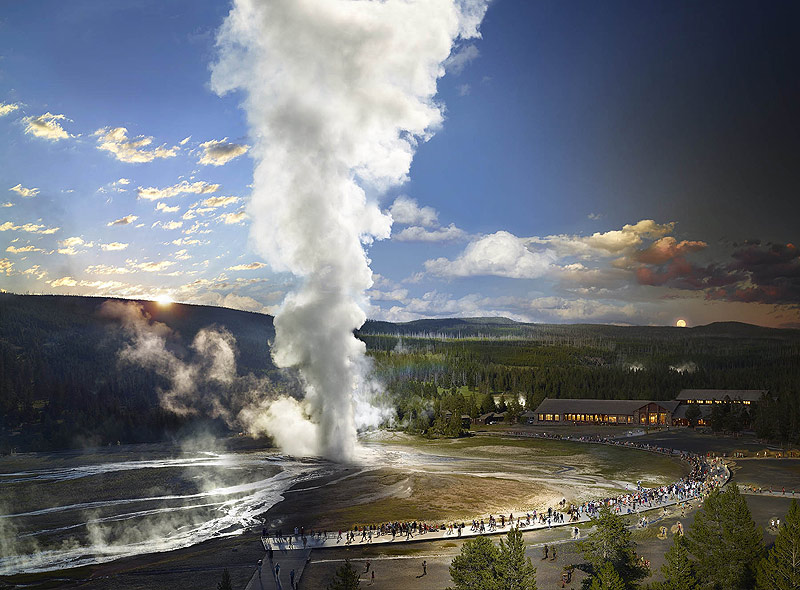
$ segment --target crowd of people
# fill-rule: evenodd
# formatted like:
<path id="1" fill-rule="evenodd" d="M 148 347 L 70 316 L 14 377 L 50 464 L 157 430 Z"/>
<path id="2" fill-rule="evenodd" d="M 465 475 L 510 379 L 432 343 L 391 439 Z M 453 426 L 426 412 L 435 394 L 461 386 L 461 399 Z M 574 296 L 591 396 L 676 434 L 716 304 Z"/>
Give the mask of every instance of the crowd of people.
<path id="1" fill-rule="evenodd" d="M 280 529 L 270 533 L 265 527 L 262 531 L 262 539 L 266 548 L 273 544 L 290 549 L 327 545 L 329 540 L 335 545 L 368 544 L 376 540 L 409 540 L 438 531 L 444 537 L 461 537 L 468 525 L 470 534 L 489 534 L 515 527 L 521 529 L 542 528 L 590 520 L 606 505 L 618 514 L 629 514 L 668 505 L 702 497 L 712 489 L 727 482 L 728 474 L 723 462 L 716 458 L 689 453 L 631 440 L 594 436 L 562 437 L 571 441 L 622 446 L 678 457 L 689 465 L 689 474 L 674 483 L 647 489 L 638 481 L 634 490 L 615 496 L 573 504 L 562 498 L 555 508 L 528 511 L 523 514 L 501 514 L 473 520 L 469 525 L 465 522 L 431 523 L 420 521 L 398 521 L 379 524 L 355 525 L 352 529 L 333 531 L 307 530 L 303 527 L 295 527 L 292 533 L 284 534 Z M 559 435 L 526 433 L 525 436 L 563 439 Z"/>

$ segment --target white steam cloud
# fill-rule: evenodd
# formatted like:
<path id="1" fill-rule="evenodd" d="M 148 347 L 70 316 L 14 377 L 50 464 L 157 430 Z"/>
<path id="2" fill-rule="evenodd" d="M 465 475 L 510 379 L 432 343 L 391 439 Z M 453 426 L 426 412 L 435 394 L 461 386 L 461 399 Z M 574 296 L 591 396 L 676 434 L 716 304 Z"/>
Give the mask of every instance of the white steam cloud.
<path id="1" fill-rule="evenodd" d="M 274 360 L 279 367 L 298 367 L 304 383 L 305 401 L 265 405 L 263 425 L 274 436 L 286 417 L 303 425 L 306 442 L 301 454 L 317 454 L 344 461 L 354 458 L 357 427 L 373 421 L 379 413 L 370 409 L 371 384 L 363 345 L 352 333 L 365 322 L 366 292 L 373 282 L 365 247 L 375 240 L 389 238 L 392 217 L 382 214 L 376 199 L 385 190 L 406 181 L 417 142 L 427 140 L 443 121 L 441 106 L 434 101 L 438 79 L 445 74 L 443 64 L 462 40 L 479 37 L 477 30 L 486 10 L 487 0 L 386 0 L 379 2 L 343 0 L 236 0 L 218 35 L 219 60 L 212 69 L 212 88 L 219 94 L 241 89 L 254 146 L 254 183 L 249 212 L 255 246 L 276 271 L 289 271 L 304 279 L 299 289 L 287 296 L 275 318 Z"/>

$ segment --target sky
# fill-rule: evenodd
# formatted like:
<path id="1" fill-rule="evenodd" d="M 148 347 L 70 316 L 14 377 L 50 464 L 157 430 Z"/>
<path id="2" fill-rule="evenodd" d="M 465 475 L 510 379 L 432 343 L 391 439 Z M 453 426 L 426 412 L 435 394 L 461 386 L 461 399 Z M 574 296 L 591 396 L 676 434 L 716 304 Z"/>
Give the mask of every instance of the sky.
<path id="1" fill-rule="evenodd" d="M 800 164 L 800 41 L 794 31 L 800 6 L 793 2 L 552 2 L 493 0 L 480 27 L 480 36 L 456 45 L 443 66 L 435 100 L 444 119 L 417 147 L 406 182 L 375 197 L 392 218 L 391 236 L 368 245 L 374 284 L 368 291 L 367 317 L 397 321 L 431 317 L 501 316 L 530 322 L 674 325 L 681 318 L 690 326 L 719 321 L 743 321 L 773 327 L 800 327 Z M 219 56 L 216 33 L 232 6 L 224 1 L 74 0 L 4 3 L 0 19 L 0 288 L 10 292 L 73 294 L 173 300 L 273 313 L 300 279 L 271 268 L 259 254 L 250 205 L 256 143 L 238 92 L 218 95 L 210 79 Z"/>

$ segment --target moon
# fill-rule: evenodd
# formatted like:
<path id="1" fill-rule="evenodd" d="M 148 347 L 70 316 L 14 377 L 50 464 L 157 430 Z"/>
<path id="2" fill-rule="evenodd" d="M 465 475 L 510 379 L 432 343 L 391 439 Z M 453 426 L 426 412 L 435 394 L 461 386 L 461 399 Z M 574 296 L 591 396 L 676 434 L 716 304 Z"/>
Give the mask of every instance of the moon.
<path id="1" fill-rule="evenodd" d="M 676 327 L 678 327 L 683 328 L 687 326 L 687 322 L 683 319 L 678 319 L 676 323 Z"/>

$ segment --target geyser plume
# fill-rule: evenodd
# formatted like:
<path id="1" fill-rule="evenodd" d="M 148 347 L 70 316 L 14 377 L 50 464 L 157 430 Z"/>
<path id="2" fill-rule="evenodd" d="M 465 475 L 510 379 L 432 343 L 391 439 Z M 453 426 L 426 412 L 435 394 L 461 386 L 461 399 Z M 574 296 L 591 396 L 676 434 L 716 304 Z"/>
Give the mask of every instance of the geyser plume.
<path id="1" fill-rule="evenodd" d="M 365 322 L 366 291 L 373 283 L 365 246 L 390 234 L 391 218 L 378 207 L 377 197 L 387 189 L 406 181 L 417 142 L 428 139 L 443 120 L 441 106 L 434 102 L 438 79 L 445 74 L 443 64 L 460 41 L 478 36 L 478 27 L 486 10 L 486 0 L 236 0 L 218 35 L 219 60 L 212 68 L 212 88 L 219 94 L 241 89 L 256 160 L 250 212 L 254 245 L 276 271 L 289 271 L 302 279 L 299 288 L 287 296 L 275 318 L 274 362 L 281 367 L 298 367 L 304 381 L 305 397 L 303 405 L 284 403 L 285 421 L 302 422 L 314 453 L 338 460 L 351 460 L 356 448 L 356 420 L 369 423 L 369 380 L 364 346 L 352 333 Z"/>

